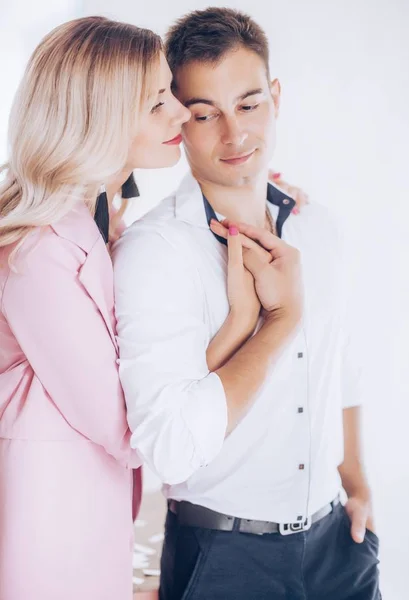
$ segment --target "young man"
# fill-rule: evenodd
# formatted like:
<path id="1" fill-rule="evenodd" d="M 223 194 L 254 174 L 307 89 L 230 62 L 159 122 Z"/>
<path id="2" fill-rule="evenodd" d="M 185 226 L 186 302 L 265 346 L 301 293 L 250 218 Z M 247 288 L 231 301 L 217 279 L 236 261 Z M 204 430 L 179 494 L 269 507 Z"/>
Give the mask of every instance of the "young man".
<path id="1" fill-rule="evenodd" d="M 280 91 L 278 80 L 270 82 L 267 37 L 251 18 L 231 9 L 209 9 L 188 14 L 170 30 L 165 49 L 173 73 L 175 95 L 192 111 L 192 119 L 184 126 L 183 139 L 191 171 L 177 192 L 126 232 L 116 248 L 115 260 L 120 369 L 134 445 L 164 482 L 169 505 L 163 554 L 160 596 L 162 600 L 265 600 L 305 600 L 378 600 L 378 540 L 372 529 L 370 493 L 360 460 L 358 375 L 346 349 L 345 322 L 342 309 L 341 246 L 336 227 L 323 208 L 311 203 L 298 217 L 291 216 L 293 201 L 268 183 L 268 165 L 273 155 Z M 206 348 L 228 318 L 230 299 L 226 290 L 227 252 L 225 227 L 211 220 L 223 217 L 245 234 L 271 252 L 272 264 L 261 266 L 248 249 L 243 254 L 246 266 L 251 272 L 265 313 L 255 334 L 221 367 L 210 373 L 206 363 Z M 290 247 L 298 248 L 302 264 L 303 302 L 301 325 L 298 320 L 297 259 Z M 349 497 L 345 508 L 338 501 L 342 485 Z M 275 290 L 281 298 L 268 297 Z"/>

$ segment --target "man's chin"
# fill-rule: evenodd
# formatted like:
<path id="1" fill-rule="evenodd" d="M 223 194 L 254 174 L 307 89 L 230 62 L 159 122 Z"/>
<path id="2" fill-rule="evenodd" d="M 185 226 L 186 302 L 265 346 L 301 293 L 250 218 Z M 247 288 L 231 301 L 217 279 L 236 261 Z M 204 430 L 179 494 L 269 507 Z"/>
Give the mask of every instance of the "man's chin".
<path id="1" fill-rule="evenodd" d="M 260 178 L 267 177 L 268 166 L 262 164 L 244 165 L 231 168 L 219 163 L 215 168 L 204 171 L 195 168 L 190 165 L 193 176 L 200 182 L 205 182 L 225 187 L 242 187 L 251 186 L 255 183 L 259 182 Z"/>
<path id="2" fill-rule="evenodd" d="M 253 169 L 246 169 L 242 168 L 244 169 L 238 170 L 234 173 L 223 173 L 222 178 L 226 185 L 233 187 L 242 187 L 251 184 L 257 180 L 264 175 L 264 170 L 260 169 L 255 170 Z"/>

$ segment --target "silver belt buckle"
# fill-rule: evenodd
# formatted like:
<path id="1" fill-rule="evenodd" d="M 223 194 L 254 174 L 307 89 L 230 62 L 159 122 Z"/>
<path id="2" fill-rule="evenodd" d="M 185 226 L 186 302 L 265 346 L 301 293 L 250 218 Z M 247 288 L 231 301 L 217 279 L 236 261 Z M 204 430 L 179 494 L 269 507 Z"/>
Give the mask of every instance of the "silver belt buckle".
<path id="1" fill-rule="evenodd" d="M 310 529 L 311 525 L 311 518 L 307 517 L 303 522 L 289 523 L 279 523 L 279 531 L 281 535 L 285 536 L 306 531 Z"/>

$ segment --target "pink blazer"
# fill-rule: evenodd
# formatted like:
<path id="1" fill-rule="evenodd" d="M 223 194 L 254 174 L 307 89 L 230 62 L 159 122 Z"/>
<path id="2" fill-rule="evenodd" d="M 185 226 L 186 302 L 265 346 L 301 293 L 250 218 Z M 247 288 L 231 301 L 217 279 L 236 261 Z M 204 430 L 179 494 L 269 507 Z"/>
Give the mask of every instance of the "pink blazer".
<path id="1" fill-rule="evenodd" d="M 53 226 L 36 232 L 25 241 L 15 263 L 16 273 L 8 267 L 9 249 L 0 249 L 0 600 L 40 599 L 45 600 L 129 600 L 132 596 L 132 576 L 133 518 L 138 512 L 141 495 L 141 478 L 140 461 L 130 447 L 124 400 L 118 376 L 115 330 L 112 265 L 107 249 L 90 213 L 81 202 L 78 207 Z"/>

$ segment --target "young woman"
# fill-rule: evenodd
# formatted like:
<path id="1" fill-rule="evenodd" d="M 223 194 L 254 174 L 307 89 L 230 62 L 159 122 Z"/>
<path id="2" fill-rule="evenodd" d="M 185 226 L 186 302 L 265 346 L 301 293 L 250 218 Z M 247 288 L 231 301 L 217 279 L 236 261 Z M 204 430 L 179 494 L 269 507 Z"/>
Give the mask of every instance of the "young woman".
<path id="1" fill-rule="evenodd" d="M 141 494 L 140 459 L 130 448 L 124 401 L 118 377 L 115 329 L 112 266 L 108 249 L 107 208 L 134 168 L 168 167 L 178 162 L 181 127 L 191 114 L 170 93 L 171 74 L 163 55 L 160 38 L 150 31 L 99 17 L 88 17 L 64 24 L 50 33 L 34 51 L 15 99 L 9 126 L 10 153 L 0 190 L 0 598 L 7 600 L 37 599 L 50 600 L 130 600 L 132 593 L 133 516 L 137 513 Z M 234 348 L 234 341 L 219 334 L 209 348 L 209 363 L 214 369 Z M 258 307 L 251 279 L 237 276 L 230 283 L 240 287 L 238 296 L 247 298 L 248 310 L 257 317 Z M 158 111 L 166 98 L 164 110 Z"/>

